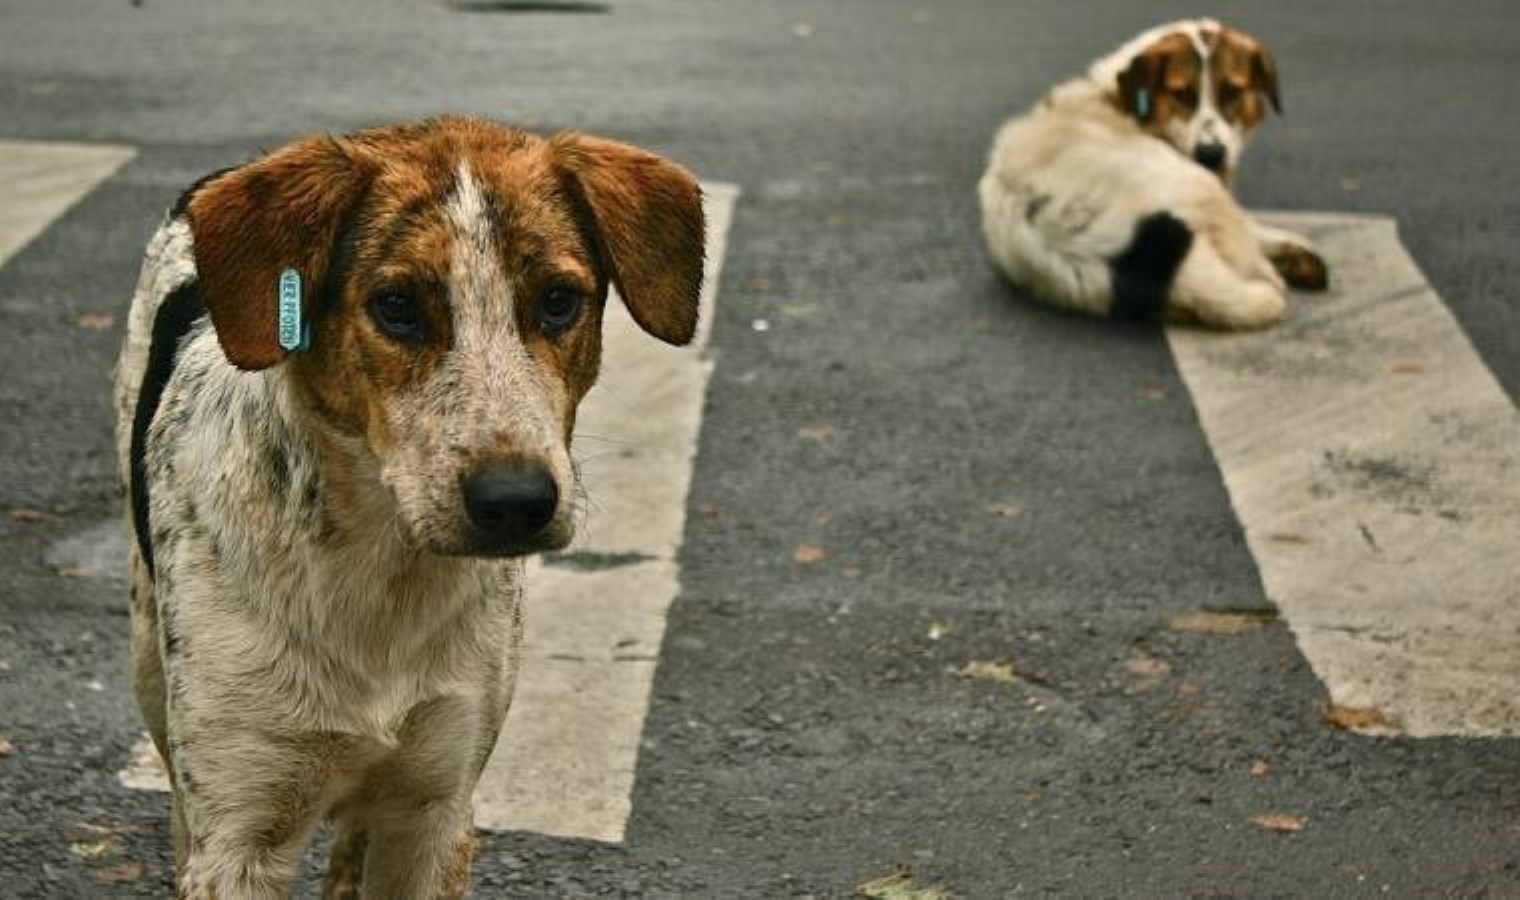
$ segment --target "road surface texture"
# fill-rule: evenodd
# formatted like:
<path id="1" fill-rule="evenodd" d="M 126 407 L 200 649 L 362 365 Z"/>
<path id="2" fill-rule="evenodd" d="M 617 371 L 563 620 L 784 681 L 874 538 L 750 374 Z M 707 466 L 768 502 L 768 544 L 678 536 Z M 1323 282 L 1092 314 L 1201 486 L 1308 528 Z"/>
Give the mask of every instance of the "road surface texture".
<path id="1" fill-rule="evenodd" d="M 1076 319 L 1034 306 L 996 277 L 981 249 L 973 189 L 996 124 L 1139 29 L 1179 14 L 1213 14 L 1263 37 L 1280 62 L 1286 117 L 1267 122 L 1243 164 L 1242 195 L 1254 207 L 1385 215 L 1511 405 L 1520 383 L 1520 197 L 1514 189 L 1520 19 L 1509 0 L 1165 3 L 1148 0 L 776 0 L 747 4 L 636 0 L 455 9 L 435 0 L 215 3 L 190 0 L 8 0 L 0 10 L 0 140 L 108 145 L 136 153 L 30 238 L 0 268 L 0 749 L 0 897 L 163 896 L 171 880 L 166 796 L 124 786 L 119 776 L 142 732 L 126 673 L 126 597 L 117 570 L 109 377 L 142 247 L 165 208 L 192 179 L 296 136 L 452 110 L 480 113 L 539 130 L 580 127 L 644 145 L 684 161 L 708 181 L 737 185 L 708 352 L 690 365 L 711 364 L 679 553 L 679 594 L 668 611 L 620 842 L 516 830 L 482 832 L 474 882 L 477 896 L 842 897 L 905 866 L 914 884 L 965 896 L 1520 896 L 1520 724 L 1411 738 L 1373 709 L 1342 709 L 1271 599 L 1254 555 L 1226 483 L 1213 416 L 1205 429 L 1164 330 Z M 1296 298 L 1289 318 L 1318 315 L 1334 297 Z M 1389 363 L 1416 380 L 1439 359 Z M 1492 627 L 1514 635 L 1513 604 Z"/>

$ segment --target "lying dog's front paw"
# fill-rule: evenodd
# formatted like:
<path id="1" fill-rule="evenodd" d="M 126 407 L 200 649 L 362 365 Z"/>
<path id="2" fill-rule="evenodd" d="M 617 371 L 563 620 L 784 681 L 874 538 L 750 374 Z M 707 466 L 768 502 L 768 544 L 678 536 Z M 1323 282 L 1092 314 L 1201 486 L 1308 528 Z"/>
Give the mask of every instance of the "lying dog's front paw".
<path id="1" fill-rule="evenodd" d="M 1326 264 L 1320 256 L 1308 247 L 1292 244 L 1284 244 L 1270 257 L 1273 266 L 1288 284 L 1295 289 L 1311 291 L 1322 291 L 1328 288 L 1328 272 Z"/>

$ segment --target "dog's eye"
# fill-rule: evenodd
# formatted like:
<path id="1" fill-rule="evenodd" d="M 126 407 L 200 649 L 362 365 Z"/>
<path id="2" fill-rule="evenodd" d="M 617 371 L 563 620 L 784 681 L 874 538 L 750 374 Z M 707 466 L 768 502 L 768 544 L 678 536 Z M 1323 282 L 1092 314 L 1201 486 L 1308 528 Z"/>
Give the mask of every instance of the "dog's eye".
<path id="1" fill-rule="evenodd" d="M 548 288 L 541 297 L 538 308 L 539 324 L 544 333 L 550 336 L 555 336 L 568 330 L 577 320 L 582 310 L 584 303 L 583 295 L 577 290 L 565 285 L 555 285 Z"/>
<path id="2" fill-rule="evenodd" d="M 425 323 L 420 306 L 414 298 L 400 293 L 384 293 L 372 298 L 370 305 L 370 312 L 379 329 L 388 336 L 398 341 L 411 344 L 421 343 L 425 336 Z"/>
<path id="3" fill-rule="evenodd" d="M 1196 107 L 1198 100 L 1198 95 L 1196 90 L 1191 88 L 1186 88 L 1176 92 L 1176 96 L 1179 102 L 1183 107 L 1188 108 Z"/>

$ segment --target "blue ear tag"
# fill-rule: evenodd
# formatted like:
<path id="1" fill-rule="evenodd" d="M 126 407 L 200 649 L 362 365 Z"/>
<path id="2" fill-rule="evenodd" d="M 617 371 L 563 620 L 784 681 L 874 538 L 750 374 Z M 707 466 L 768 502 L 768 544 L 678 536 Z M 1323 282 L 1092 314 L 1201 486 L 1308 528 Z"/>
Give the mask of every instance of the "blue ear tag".
<path id="1" fill-rule="evenodd" d="M 304 351 L 310 347 L 310 332 L 304 320 L 302 305 L 302 289 L 300 272 L 292 268 L 287 268 L 281 273 L 278 284 L 278 342 L 285 351 Z"/>
<path id="2" fill-rule="evenodd" d="M 1136 114 L 1142 119 L 1148 119 L 1150 115 L 1151 99 L 1148 89 L 1141 88 L 1136 92 L 1135 99 Z"/>

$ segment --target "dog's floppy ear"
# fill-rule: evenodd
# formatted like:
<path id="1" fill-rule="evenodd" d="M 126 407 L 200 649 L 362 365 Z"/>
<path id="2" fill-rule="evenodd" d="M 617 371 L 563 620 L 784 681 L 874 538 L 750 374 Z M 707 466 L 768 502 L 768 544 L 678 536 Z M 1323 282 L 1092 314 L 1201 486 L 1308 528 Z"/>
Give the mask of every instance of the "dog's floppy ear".
<path id="1" fill-rule="evenodd" d="M 584 203 L 611 278 L 636 322 L 648 333 L 675 346 L 688 343 L 695 334 L 704 264 L 705 223 L 700 186 L 692 174 L 679 165 L 629 145 L 575 133 L 554 135 L 551 145 L 557 170 L 576 203 Z"/>
<path id="2" fill-rule="evenodd" d="M 368 184 L 368 167 L 339 138 L 318 137 L 302 140 L 212 179 L 197 187 L 186 205 L 202 297 L 227 360 L 245 371 L 263 369 L 279 363 L 288 351 L 280 342 L 280 292 L 294 281 L 285 270 L 298 272 L 302 305 L 308 318 L 320 291 L 343 218 Z"/>
<path id="3" fill-rule="evenodd" d="M 1250 58 L 1250 69 L 1253 86 L 1267 96 L 1275 113 L 1282 114 L 1277 64 L 1268 50 L 1257 42 Z"/>
<path id="4" fill-rule="evenodd" d="M 1149 50 L 1135 56 L 1128 67 L 1121 71 L 1118 77 L 1118 90 L 1121 107 L 1143 122 L 1150 121 L 1155 111 L 1156 101 L 1165 64 L 1165 56 Z"/>
<path id="5" fill-rule="evenodd" d="M 1261 42 L 1244 32 L 1231 28 L 1224 28 L 1219 39 L 1219 52 L 1222 62 L 1234 71 L 1243 70 L 1250 89 L 1258 92 L 1267 98 L 1275 112 L 1282 113 L 1277 64 L 1271 54 Z"/>

